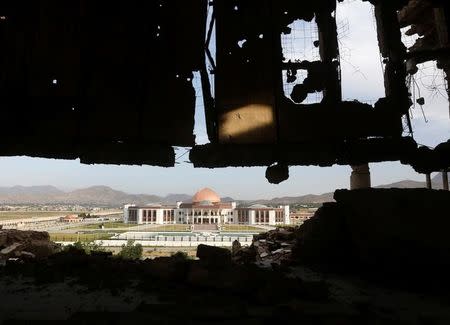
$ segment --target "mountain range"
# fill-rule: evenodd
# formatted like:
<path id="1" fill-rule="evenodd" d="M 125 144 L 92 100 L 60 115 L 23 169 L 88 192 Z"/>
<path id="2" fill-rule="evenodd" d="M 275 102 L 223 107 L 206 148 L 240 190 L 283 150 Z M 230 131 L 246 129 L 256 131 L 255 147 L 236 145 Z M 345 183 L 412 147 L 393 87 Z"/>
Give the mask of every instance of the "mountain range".
<path id="1" fill-rule="evenodd" d="M 119 207 L 124 204 L 133 203 L 139 205 L 143 205 L 151 203 L 175 204 L 177 201 L 190 202 L 193 195 L 181 194 L 169 194 L 165 196 L 161 196 L 145 194 L 131 194 L 116 190 L 106 186 L 96 186 L 65 192 L 53 186 L 46 185 L 44 186 L 24 186 L 0 187 L 0 204 L 60 204 L 100 206 L 115 207 Z M 225 196 L 222 201 L 232 201 L 233 199 Z"/>
<path id="2" fill-rule="evenodd" d="M 106 186 L 94 186 L 67 192 L 59 189 L 53 186 L 45 185 L 47 186 L 24 186 L 0 187 L 0 204 L 62 204 L 119 207 L 125 204 L 132 203 L 140 205 L 144 205 L 150 203 L 161 203 L 165 204 L 174 203 L 178 201 L 189 202 L 193 196 L 185 194 L 169 194 L 165 196 L 161 196 L 145 194 L 130 194 L 110 188 Z M 333 201 L 333 192 L 316 195 L 311 194 L 300 196 L 279 197 L 267 200 L 257 200 L 239 201 L 242 203 L 277 204 L 320 203 Z M 389 188 L 393 187 L 402 188 L 410 188 L 425 187 L 425 182 L 421 182 L 408 180 L 398 182 L 379 186 L 377 188 Z M 438 174 L 433 179 L 433 188 L 442 188 L 441 176 Z M 234 201 L 229 197 L 224 197 L 221 201 Z"/>
<path id="3" fill-rule="evenodd" d="M 327 202 L 334 201 L 333 196 L 335 192 L 330 192 L 322 194 L 309 194 L 301 196 L 285 197 L 279 197 L 268 200 L 255 200 L 250 203 L 257 204 L 266 204 L 270 205 L 277 204 L 293 204 L 322 203 Z M 376 188 L 421 188 L 426 187 L 426 183 L 417 181 L 409 180 L 405 180 L 387 184 L 374 187 Z M 441 175 L 437 174 L 432 180 L 432 185 L 433 189 L 443 189 Z"/>

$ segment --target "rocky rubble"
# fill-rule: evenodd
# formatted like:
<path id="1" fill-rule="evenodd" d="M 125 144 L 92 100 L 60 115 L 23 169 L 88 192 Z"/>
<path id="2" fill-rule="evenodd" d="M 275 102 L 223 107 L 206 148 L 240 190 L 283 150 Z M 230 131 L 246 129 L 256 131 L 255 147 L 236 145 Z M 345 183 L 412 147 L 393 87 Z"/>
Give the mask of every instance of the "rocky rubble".
<path id="1" fill-rule="evenodd" d="M 109 296 L 126 301 L 132 295 L 135 300 L 147 297 L 143 302 L 124 314 L 117 313 L 117 304 L 105 307 L 115 312 L 112 323 L 129 324 L 131 320 L 150 323 L 173 324 L 210 324 L 214 323 L 227 324 L 265 324 L 276 322 L 287 324 L 361 324 L 362 314 L 356 310 L 331 299 L 328 285 L 322 281 L 304 280 L 299 277 L 291 277 L 282 272 L 257 267 L 253 264 L 241 265 L 230 263 L 230 252 L 220 248 L 201 246 L 198 253 L 200 260 L 183 259 L 182 256 L 162 257 L 144 260 L 129 260 L 105 255 L 89 254 L 74 247 L 51 256 L 44 260 L 29 261 L 24 263 L 7 263 L 6 267 L 0 269 L 0 276 L 4 275 L 11 281 L 14 277 L 31 279 L 37 288 L 49 288 L 55 283 L 65 283 L 85 294 L 97 291 L 102 292 L 102 303 L 106 304 L 103 299 Z M 105 321 L 105 313 L 87 313 L 81 316 L 76 308 L 72 304 L 66 313 L 74 323 L 101 323 Z M 124 321 L 117 321 L 117 317 L 122 317 Z M 98 309 L 95 304 L 91 306 L 82 305 Z M 32 304 L 35 312 L 37 306 Z M 224 258 L 224 262 L 217 261 Z"/>
<path id="2" fill-rule="evenodd" d="M 253 244 L 249 247 L 238 247 L 238 245 L 233 242 L 232 258 L 235 263 L 251 263 L 256 262 L 269 265 L 273 263 L 279 264 L 291 262 L 292 250 L 295 245 L 297 228 L 291 227 L 287 228 L 278 228 L 274 230 L 254 236 Z"/>
<path id="3" fill-rule="evenodd" d="M 87 253 L 73 246 L 46 259 L 31 259 L 22 263 L 6 263 L 5 267 L 0 267 L 0 275 L 10 281 L 15 277 L 31 279 L 37 288 L 49 287 L 54 283 L 66 283 L 84 292 L 101 291 L 103 296 L 120 297 L 126 290 L 133 289 L 133 297 L 150 296 L 154 302 L 143 302 L 132 312 L 121 314 L 126 325 L 132 319 L 153 323 L 183 323 L 210 324 L 216 322 L 223 324 L 265 324 L 275 322 L 286 324 L 400 324 L 390 312 L 379 312 L 362 301 L 349 304 L 346 295 L 342 301 L 336 299 L 336 289 L 321 278 L 310 278 L 301 273 L 286 273 L 287 268 L 274 267 L 294 262 L 333 261 L 337 263 L 346 256 L 355 258 L 348 249 L 350 234 L 343 232 L 347 228 L 344 221 L 345 209 L 335 204 L 325 204 L 312 219 L 298 228 L 281 228 L 255 236 L 253 245 L 243 248 L 238 242 L 234 242 L 231 250 L 203 245 L 199 246 L 197 253 L 198 260 L 187 259 L 183 254 L 144 260 L 130 260 L 114 257 L 110 253 L 98 252 Z M 11 254 L 19 249 L 23 243 L 49 242 L 47 233 L 11 232 L 10 237 L 1 232 L 2 250 L 8 248 Z M 92 322 L 92 314 L 79 315 L 76 309 L 67 311 L 74 323 L 83 323 L 86 318 Z M 272 265 L 273 269 L 257 267 L 257 264 Z M 104 320 L 104 314 L 97 314 L 99 320 Z M 130 297 L 123 297 L 124 302 Z M 115 310 L 116 304 L 110 309 Z"/>
<path id="4" fill-rule="evenodd" d="M 9 230 L 0 230 L 0 260 L 4 261 L 10 258 L 31 259 L 40 259 L 45 258 L 59 251 L 60 247 L 51 241 L 48 233 L 46 232 L 29 231 Z"/>
<path id="5" fill-rule="evenodd" d="M 211 246 L 200 244 L 197 248 L 197 252 L 196 256 L 202 261 L 208 265 L 212 267 L 219 268 L 229 266 L 231 263 L 231 255 L 230 250 L 224 248 Z"/>
<path id="6" fill-rule="evenodd" d="M 415 189 L 369 189 L 365 190 L 339 190 L 334 193 L 335 202 L 326 203 L 308 220 L 299 227 L 293 228 L 281 228 L 255 236 L 252 246 L 233 249 L 232 259 L 238 263 L 251 263 L 258 262 L 264 265 L 282 264 L 286 265 L 299 264 L 334 272 L 367 272 L 378 278 L 388 277 L 395 281 L 418 278 L 425 281 L 450 281 L 446 275 L 450 270 L 450 240 L 448 234 L 450 223 L 448 207 L 450 200 L 450 192 L 439 190 Z"/>
<path id="7" fill-rule="evenodd" d="M 410 324 L 398 321 L 396 314 L 377 310 L 363 302 L 349 303 L 345 292 L 343 300 L 336 299 L 334 287 L 321 279 L 316 279 L 258 267 L 254 264 L 240 264 L 229 263 L 229 254 L 222 248 L 201 246 L 198 260 L 189 259 L 180 254 L 169 257 L 141 260 L 132 260 L 114 257 L 109 254 L 94 252 L 89 253 L 73 246 L 46 259 L 26 261 L 22 263 L 6 263 L 6 267 L 0 267 L 0 276 L 9 286 L 7 292 L 16 301 L 21 301 L 13 314 L 6 308 L 15 304 L 11 302 L 5 309 L 12 320 L 18 318 L 24 323 L 29 323 L 26 312 L 41 323 L 49 322 L 49 316 L 59 318 L 59 323 L 76 324 L 102 324 L 106 322 L 117 324 L 144 323 L 177 324 L 267 324 L 271 323 L 294 324 Z M 292 238 L 292 231 L 272 231 L 260 240 L 275 241 L 281 238 Z M 17 290 L 15 283 L 26 279 L 25 290 Z M 68 290 L 79 300 L 68 299 Z M 220 267 L 217 263 L 219 258 L 224 260 Z M 5 307 L 5 300 L 9 302 L 13 299 L 4 299 L 1 305 Z M 98 301 L 92 301 L 92 296 L 97 297 Z M 235 253 L 249 250 L 241 249 Z"/>

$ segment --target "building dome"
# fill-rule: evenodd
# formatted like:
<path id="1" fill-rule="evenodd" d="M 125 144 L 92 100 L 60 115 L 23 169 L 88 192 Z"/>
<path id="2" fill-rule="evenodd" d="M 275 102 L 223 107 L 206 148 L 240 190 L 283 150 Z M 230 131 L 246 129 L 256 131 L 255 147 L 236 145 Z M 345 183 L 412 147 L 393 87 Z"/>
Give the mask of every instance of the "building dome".
<path id="1" fill-rule="evenodd" d="M 268 206 L 260 204 L 256 204 L 252 205 L 248 208 L 257 209 L 265 209 L 269 208 Z"/>
<path id="2" fill-rule="evenodd" d="M 205 202 L 218 203 L 221 201 L 219 195 L 214 191 L 208 188 L 204 188 L 196 193 L 193 197 L 192 200 L 193 203 L 198 203 Z"/>

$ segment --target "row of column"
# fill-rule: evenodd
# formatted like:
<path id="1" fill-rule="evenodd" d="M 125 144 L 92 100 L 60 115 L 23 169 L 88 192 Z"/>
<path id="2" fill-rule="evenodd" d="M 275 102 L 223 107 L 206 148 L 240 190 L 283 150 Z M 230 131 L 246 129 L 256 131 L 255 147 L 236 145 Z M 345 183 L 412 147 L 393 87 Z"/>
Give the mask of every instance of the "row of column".
<path id="1" fill-rule="evenodd" d="M 444 190 L 449 191 L 449 187 L 448 170 L 446 169 L 441 172 L 442 176 L 443 188 Z M 428 189 L 432 189 L 432 187 L 431 174 L 429 173 L 427 174 L 426 175 L 426 185 Z"/>
<path id="2" fill-rule="evenodd" d="M 369 165 L 364 163 L 363 165 L 351 166 L 352 170 L 350 181 L 350 189 L 354 189 L 371 188 L 371 181 Z M 449 186 L 448 169 L 445 169 L 441 171 L 442 177 L 443 189 L 447 191 L 449 190 Z M 428 189 L 432 189 L 431 173 L 427 173 L 426 176 L 426 185 Z"/>

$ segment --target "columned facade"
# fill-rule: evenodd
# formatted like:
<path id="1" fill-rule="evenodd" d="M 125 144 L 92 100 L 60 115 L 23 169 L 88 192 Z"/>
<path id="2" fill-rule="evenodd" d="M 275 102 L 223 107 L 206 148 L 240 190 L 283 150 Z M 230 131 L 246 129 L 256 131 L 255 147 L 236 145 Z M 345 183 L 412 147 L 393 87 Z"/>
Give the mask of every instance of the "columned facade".
<path id="1" fill-rule="evenodd" d="M 213 191 L 209 189 L 203 189 L 195 194 L 191 203 L 178 202 L 176 206 L 160 205 L 151 204 L 146 206 L 125 205 L 124 210 L 124 220 L 126 223 L 147 224 L 216 224 L 214 225 L 227 224 L 256 225 L 278 225 L 290 223 L 289 212 L 289 206 L 269 207 L 262 205 L 255 205 L 247 207 L 241 207 L 237 208 L 235 202 L 221 202 L 220 197 Z"/>

